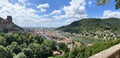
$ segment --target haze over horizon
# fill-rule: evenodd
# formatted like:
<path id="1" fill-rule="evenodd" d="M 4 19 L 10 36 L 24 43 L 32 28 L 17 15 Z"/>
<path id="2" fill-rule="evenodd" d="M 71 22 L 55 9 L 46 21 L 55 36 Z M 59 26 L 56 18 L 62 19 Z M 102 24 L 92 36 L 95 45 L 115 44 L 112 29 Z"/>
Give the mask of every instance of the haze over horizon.
<path id="1" fill-rule="evenodd" d="M 116 10 L 114 4 L 115 6 L 115 1 L 113 0 L 108 4 L 104 6 L 96 6 L 96 4 L 95 0 L 0 0 L 1 1 L 0 4 L 0 17 L 5 18 L 6 18 L 8 14 L 9 15 L 13 17 L 13 22 L 18 25 L 22 27 L 57 27 L 69 24 L 74 21 L 79 20 L 83 18 L 107 18 L 111 17 L 120 18 L 120 9 Z"/>

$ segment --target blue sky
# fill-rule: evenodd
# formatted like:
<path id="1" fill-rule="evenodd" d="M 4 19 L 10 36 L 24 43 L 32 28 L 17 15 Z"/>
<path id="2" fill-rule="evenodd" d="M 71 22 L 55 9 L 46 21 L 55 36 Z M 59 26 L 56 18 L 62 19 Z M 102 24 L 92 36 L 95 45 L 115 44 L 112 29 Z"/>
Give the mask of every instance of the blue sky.
<path id="1" fill-rule="evenodd" d="M 112 2 L 110 2 L 104 6 L 96 6 L 96 1 L 94 0 L 1 0 L 0 5 L 0 9 L 1 9 L 0 13 L 0 17 L 6 18 L 7 15 L 11 15 L 13 18 L 13 22 L 18 25 L 22 27 L 59 27 L 65 25 L 67 25 L 74 21 L 79 20 L 81 20 L 83 18 L 106 18 L 113 17 L 120 18 L 120 10 L 116 10 L 114 4 L 115 6 L 115 1 L 113 0 L 109 0 Z"/>

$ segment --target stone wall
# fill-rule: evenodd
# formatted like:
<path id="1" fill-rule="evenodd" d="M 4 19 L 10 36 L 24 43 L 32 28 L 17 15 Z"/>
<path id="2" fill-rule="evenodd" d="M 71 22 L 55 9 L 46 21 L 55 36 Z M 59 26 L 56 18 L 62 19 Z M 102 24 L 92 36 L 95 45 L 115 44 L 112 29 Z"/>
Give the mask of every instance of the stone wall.
<path id="1" fill-rule="evenodd" d="M 12 16 L 7 16 L 7 19 L 4 19 L 0 18 L 0 29 L 1 29 L 5 32 L 23 32 L 24 30 L 23 29 L 16 25 L 12 22 Z"/>
<path id="2" fill-rule="evenodd" d="M 12 23 L 12 17 L 11 16 L 7 16 L 7 19 L 4 19 L 0 20 L 0 28 L 3 29 L 10 28 Z"/>
<path id="3" fill-rule="evenodd" d="M 102 51 L 94 55 L 89 57 L 90 58 L 120 58 L 120 44 L 118 44 L 112 47 Z M 97 47 L 96 46 L 96 48 L 97 48 Z"/>

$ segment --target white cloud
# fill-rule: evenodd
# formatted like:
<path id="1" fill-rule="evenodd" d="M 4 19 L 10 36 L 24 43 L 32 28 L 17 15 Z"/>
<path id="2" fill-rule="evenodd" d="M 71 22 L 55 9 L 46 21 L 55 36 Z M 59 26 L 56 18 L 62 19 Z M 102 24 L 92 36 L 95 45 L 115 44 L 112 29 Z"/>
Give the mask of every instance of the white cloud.
<path id="1" fill-rule="evenodd" d="M 0 3 L 0 16 L 6 18 L 7 15 L 11 15 L 13 18 L 14 23 L 20 26 L 25 27 L 30 27 L 28 26 L 35 27 L 57 27 L 68 24 L 74 21 L 79 20 L 82 18 L 86 18 L 87 16 L 85 8 L 86 3 L 85 5 L 85 0 L 70 0 L 72 1 L 68 4 L 70 4 L 69 6 L 65 6 L 59 10 L 55 10 L 49 14 L 47 15 L 48 14 L 41 15 L 36 14 L 38 11 L 34 9 L 30 8 L 26 8 L 26 5 L 22 5 L 19 3 L 11 4 L 13 3 L 11 3 L 7 0 L 2 0 Z M 49 8 L 49 4 L 48 3 L 42 4 L 41 4 L 36 7 L 39 8 L 41 12 L 45 12 L 47 7 L 48 8 Z M 45 15 L 45 17 L 43 16 Z"/>
<path id="2" fill-rule="evenodd" d="M 18 2 L 23 3 L 27 0 L 18 0 Z"/>
<path id="3" fill-rule="evenodd" d="M 72 1 L 68 3 L 71 5 L 67 6 L 64 6 L 62 9 L 62 10 L 65 14 L 60 15 L 56 16 L 57 15 L 53 16 L 54 19 L 65 20 L 65 24 L 64 22 L 65 25 L 77 20 L 79 20 L 83 18 L 86 18 L 87 16 L 87 14 L 85 8 L 85 4 L 86 6 L 85 0 L 70 0 Z M 64 23 L 62 22 L 61 22 L 62 24 Z"/>
<path id="4" fill-rule="evenodd" d="M 107 18 L 111 17 L 120 18 L 120 12 L 118 11 L 106 10 L 105 10 L 103 14 L 103 18 Z"/>
<path id="5" fill-rule="evenodd" d="M 89 0 L 88 2 L 88 6 L 91 7 L 92 5 L 92 0 Z"/>
<path id="6" fill-rule="evenodd" d="M 18 0 L 19 3 L 24 6 L 31 5 L 31 3 L 26 2 L 29 0 Z"/>
<path id="7" fill-rule="evenodd" d="M 85 4 L 86 6 L 85 0 L 72 0 L 68 3 L 71 5 L 65 6 L 60 10 L 62 11 L 58 10 L 54 10 L 54 11 L 50 13 L 50 15 L 53 14 L 59 14 L 61 15 L 56 15 L 52 16 L 53 19 L 57 21 L 60 21 L 61 20 L 62 21 L 60 25 L 58 25 L 59 27 L 62 23 L 62 25 L 66 25 L 69 24 L 74 21 L 79 20 L 83 18 L 86 18 L 87 16 L 86 9 L 85 8 Z M 64 19 L 64 23 L 63 21 Z M 64 13 L 63 14 L 63 12 L 64 12 Z M 60 23 L 61 22 L 59 22 L 59 23 Z"/>
<path id="8" fill-rule="evenodd" d="M 92 1 L 89 1 L 88 4 L 91 5 L 92 5 Z"/>
<path id="9" fill-rule="evenodd" d="M 61 10 L 55 10 L 49 15 L 58 15 L 62 13 Z"/>
<path id="10" fill-rule="evenodd" d="M 78 18 L 76 19 L 87 17 L 87 15 L 85 9 L 85 1 L 83 0 L 73 0 L 71 1 L 69 6 L 64 6 L 63 10 L 65 11 L 65 16 L 68 18 Z"/>
<path id="11" fill-rule="evenodd" d="M 18 3 L 13 4 L 8 1 L 9 0 L 3 0 L 5 1 L 1 1 L 0 4 L 0 17 L 5 18 L 6 18 L 7 15 L 11 15 L 13 18 L 13 22 L 18 25 L 24 27 L 41 27 L 39 26 L 45 27 L 47 27 L 51 24 L 49 24 L 51 20 L 50 18 L 44 18 L 36 14 L 37 11 L 31 8 L 26 8 L 26 6 L 24 5 L 22 5 Z"/>
<path id="12" fill-rule="evenodd" d="M 48 3 L 42 4 L 41 4 L 36 7 L 40 9 L 40 12 L 45 12 L 47 7 L 48 8 L 49 8 L 49 4 Z"/>
<path id="13" fill-rule="evenodd" d="M 88 7 L 92 7 L 96 5 L 96 1 L 92 0 L 88 0 L 87 5 Z"/>

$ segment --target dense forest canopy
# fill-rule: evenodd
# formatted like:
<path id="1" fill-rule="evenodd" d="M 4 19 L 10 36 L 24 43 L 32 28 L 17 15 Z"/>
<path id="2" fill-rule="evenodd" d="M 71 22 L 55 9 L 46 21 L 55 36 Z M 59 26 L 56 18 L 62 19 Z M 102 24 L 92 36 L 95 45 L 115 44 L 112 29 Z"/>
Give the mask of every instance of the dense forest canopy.
<path id="1" fill-rule="evenodd" d="M 75 33 L 79 33 L 92 32 L 102 31 L 109 30 L 113 32 L 118 31 L 116 32 L 120 32 L 120 19 L 116 18 L 100 19 L 98 18 L 87 18 L 89 19 L 84 19 L 77 21 L 74 22 L 69 25 L 60 27 L 60 28 L 57 29 L 60 30 L 67 32 Z"/>
<path id="2" fill-rule="evenodd" d="M 57 30 L 59 30 L 73 34 L 77 34 L 81 36 L 82 38 L 82 36 L 87 38 L 100 39 L 105 40 L 116 39 L 120 38 L 120 19 L 116 18 L 109 18 L 105 19 L 95 18 L 87 18 L 89 19 L 84 19 L 76 21 L 68 25 L 60 27 L 61 28 L 57 28 Z"/>
<path id="3" fill-rule="evenodd" d="M 0 49 L 1 55 L 0 53 L 0 58 L 47 58 L 48 56 L 52 56 L 53 51 L 55 48 L 55 44 L 56 42 L 51 40 L 47 40 L 47 39 L 39 35 L 37 35 L 29 33 L 6 33 L 0 32 Z"/>

